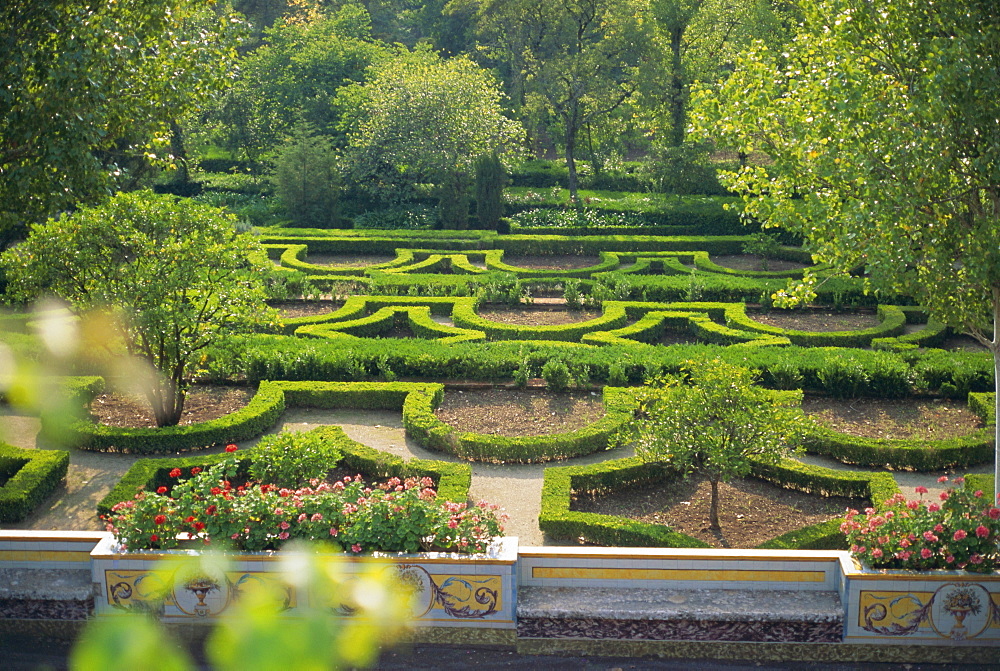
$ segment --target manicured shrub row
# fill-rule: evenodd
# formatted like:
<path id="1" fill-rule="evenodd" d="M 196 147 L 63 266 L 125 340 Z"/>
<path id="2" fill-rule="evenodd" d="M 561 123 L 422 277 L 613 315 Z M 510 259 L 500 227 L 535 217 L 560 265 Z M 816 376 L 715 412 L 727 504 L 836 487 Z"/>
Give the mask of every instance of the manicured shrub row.
<path id="1" fill-rule="evenodd" d="M 970 410 L 978 415 L 986 425 L 995 425 L 996 421 L 995 393 L 972 392 L 968 394 L 967 404 Z"/>
<path id="2" fill-rule="evenodd" d="M 968 435 L 941 440 L 873 439 L 835 431 L 818 423 L 803 442 L 808 452 L 832 457 L 843 463 L 920 471 L 931 471 L 978 464 L 991 461 L 995 453 L 995 435 L 992 427 L 978 430 Z M 970 395 L 969 406 L 985 420 L 994 413 L 987 410 L 981 399 L 988 394 Z"/>
<path id="3" fill-rule="evenodd" d="M 660 464 L 645 463 L 638 456 L 586 466 L 552 467 L 545 470 L 539 527 L 553 538 L 577 539 L 609 546 L 708 547 L 703 542 L 683 534 L 672 532 L 665 526 L 644 523 L 626 518 L 574 511 L 570 509 L 573 498 L 581 493 L 598 494 L 660 482 L 668 482 L 677 476 Z M 881 501 L 892 496 L 898 489 L 889 474 L 839 471 L 806 465 L 787 459 L 777 465 L 754 464 L 753 475 L 788 488 L 823 495 L 849 496 Z M 827 522 L 799 530 L 772 540 L 760 547 L 792 549 L 843 549 L 846 545 L 838 523 Z"/>
<path id="4" fill-rule="evenodd" d="M 672 302 L 695 299 L 725 302 L 769 302 L 771 295 L 787 287 L 787 279 L 777 278 L 762 278 L 697 271 L 675 267 L 676 275 L 653 275 L 619 271 L 595 275 L 594 279 L 618 284 L 627 289 L 631 299 L 664 302 Z M 874 306 L 880 301 L 876 296 L 865 294 L 863 280 L 856 278 L 825 278 L 821 286 L 816 287 L 818 304 L 831 305 Z M 896 296 L 891 303 L 906 303 L 906 299 Z M 662 262 L 664 269 L 677 264 L 666 260 Z"/>
<path id="5" fill-rule="evenodd" d="M 610 448 L 612 438 L 631 417 L 632 394 L 625 388 L 605 387 L 603 396 L 606 413 L 604 417 L 592 424 L 572 432 L 539 436 L 509 437 L 457 431 L 433 414 L 443 397 L 440 393 L 421 392 L 410 395 L 403 407 L 403 422 L 409 435 L 427 448 L 450 453 L 463 458 L 478 461 L 534 463 L 585 455 Z"/>
<path id="6" fill-rule="evenodd" d="M 284 394 L 278 386 L 263 381 L 250 402 L 243 408 L 217 419 L 190 425 L 153 428 L 127 428 L 107 426 L 86 420 L 78 420 L 65 427 L 58 425 L 59 420 L 42 416 L 41 435 L 53 435 L 57 432 L 73 446 L 86 450 L 148 454 L 179 451 L 225 444 L 256 437 L 275 424 L 285 408 Z"/>
<path id="7" fill-rule="evenodd" d="M 788 338 L 794 345 L 809 346 L 868 347 L 873 339 L 897 336 L 903 333 L 906 325 L 906 316 L 898 306 L 879 305 L 877 314 L 880 322 L 877 326 L 865 329 L 847 331 L 811 332 L 783 328 L 762 323 L 754 319 L 743 310 L 736 308 L 726 311 L 726 323 L 735 328 L 747 331 L 755 331 Z"/>
<path id="8" fill-rule="evenodd" d="M 537 326 L 501 323 L 486 319 L 477 315 L 472 304 L 468 302 L 457 303 L 451 317 L 454 323 L 458 327 L 483 331 L 489 340 L 553 340 L 578 342 L 583 335 L 596 331 L 620 327 L 626 323 L 627 317 L 623 308 L 616 303 L 606 302 L 603 314 L 599 317 L 586 321 L 566 324 Z"/>
<path id="9" fill-rule="evenodd" d="M 890 352 L 840 348 L 764 347 L 727 348 L 705 344 L 656 347 L 640 343 L 613 343 L 599 348 L 574 343 L 506 341 L 446 344 L 433 340 L 358 340 L 331 342 L 318 339 L 257 334 L 232 336 L 216 344 L 209 352 L 208 368 L 213 378 L 245 377 L 250 380 L 366 380 L 378 374 L 380 362 L 387 365 L 400 377 L 426 379 L 510 380 L 525 361 L 536 370 L 555 357 L 586 368 L 592 381 L 618 384 L 639 383 L 652 374 L 679 372 L 682 361 L 715 357 L 761 370 L 763 385 L 777 388 L 819 391 L 843 397 L 904 397 L 916 390 L 933 391 L 961 376 L 965 389 L 974 382 L 974 391 L 992 390 L 992 359 L 988 353 L 952 353 L 939 350 L 903 355 Z M 960 354 L 961 367 L 951 368 L 955 361 L 951 354 Z"/>
<path id="10" fill-rule="evenodd" d="M 470 237 L 452 236 L 435 237 L 423 230 L 421 237 L 406 237 L 382 231 L 380 236 L 345 235 L 345 231 L 336 230 L 336 235 L 310 233 L 307 229 L 273 229 L 260 237 L 263 245 L 287 247 L 306 244 L 310 253 L 369 254 L 384 254 L 387 249 L 405 248 L 455 251 L 500 249 L 510 254 L 521 255 L 552 254 L 597 255 L 601 252 L 674 251 L 702 251 L 711 254 L 740 254 L 749 238 L 745 235 L 693 236 L 618 235 L 598 235 L 583 237 L 556 234 L 542 235 L 501 235 L 491 231 L 471 231 L 465 233 Z"/>
<path id="11" fill-rule="evenodd" d="M 323 426 L 312 430 L 334 445 L 344 455 L 340 463 L 369 479 L 383 480 L 394 476 L 402 478 L 412 476 L 432 478 L 436 482 L 439 498 L 463 503 L 468 497 L 468 491 L 471 481 L 471 467 L 467 464 L 415 459 L 406 462 L 400 457 L 371 448 L 351 439 L 338 426 Z M 98 505 L 98 513 L 104 515 L 109 514 L 112 506 L 121 501 L 130 500 L 140 491 L 155 491 L 158 486 L 170 486 L 173 482 L 168 473 L 176 467 L 187 473 L 193 467 L 207 468 L 227 458 L 245 459 L 254 448 L 248 448 L 232 455 L 226 454 L 204 455 L 176 458 L 139 459 Z"/>
<path id="12" fill-rule="evenodd" d="M 918 386 L 933 390 L 939 390 L 942 395 L 954 398 L 967 398 L 968 392 L 989 392 L 994 390 L 994 367 L 992 357 L 989 352 L 952 351 L 929 349 L 905 357 L 911 363 Z"/>
<path id="13" fill-rule="evenodd" d="M 4 443 L 0 443 L 0 479 L 5 479 L 6 483 L 0 487 L 0 522 L 14 523 L 22 521 L 62 483 L 68 471 L 69 452 L 60 450 L 23 449 Z"/>
<path id="14" fill-rule="evenodd" d="M 301 258 L 307 255 L 310 246 L 306 244 L 279 245 L 270 244 L 264 246 L 272 260 L 276 257 L 282 267 L 303 272 L 311 276 L 322 277 L 335 276 L 339 277 L 364 275 L 369 269 L 381 269 L 404 265 L 413 261 L 411 252 L 404 249 L 396 249 L 397 257 L 390 262 L 373 264 L 369 266 L 361 267 L 319 265 L 306 262 Z"/>

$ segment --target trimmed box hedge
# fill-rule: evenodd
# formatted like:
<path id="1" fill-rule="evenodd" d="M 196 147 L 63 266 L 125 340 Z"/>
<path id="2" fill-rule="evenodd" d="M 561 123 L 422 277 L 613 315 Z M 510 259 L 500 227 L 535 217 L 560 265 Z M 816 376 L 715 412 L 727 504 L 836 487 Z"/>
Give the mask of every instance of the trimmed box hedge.
<path id="1" fill-rule="evenodd" d="M 671 531 L 663 525 L 650 524 L 622 517 L 571 511 L 572 498 L 579 493 L 601 493 L 650 484 L 678 477 L 663 465 L 645 462 L 638 456 L 585 466 L 551 467 L 545 470 L 539 527 L 554 538 L 586 541 L 609 546 L 676 547 L 710 547 L 705 543 L 684 534 Z M 803 464 L 786 458 L 778 465 L 753 464 L 753 476 L 793 489 L 815 494 L 859 497 L 880 502 L 891 497 L 898 489 L 892 477 L 884 473 L 838 471 Z M 845 549 L 846 544 L 838 522 L 821 523 L 779 537 L 759 546 L 763 548 L 804 549 Z"/>
<path id="2" fill-rule="evenodd" d="M 0 443 L 0 478 L 6 479 L 6 483 L 0 487 L 0 522 L 14 523 L 22 521 L 40 504 L 56 490 L 66 477 L 69 463 L 69 452 L 60 450 L 22 449 L 5 443 Z"/>
<path id="3" fill-rule="evenodd" d="M 625 388 L 605 387 L 603 393 L 606 415 L 599 420 L 576 431 L 538 436 L 510 437 L 458 431 L 438 418 L 433 412 L 443 399 L 443 385 L 439 388 L 409 395 L 403 407 L 403 422 L 408 434 L 426 448 L 446 452 L 473 461 L 534 463 L 585 455 L 610 448 L 613 437 L 631 417 L 631 408 L 634 403 L 631 391 Z"/>

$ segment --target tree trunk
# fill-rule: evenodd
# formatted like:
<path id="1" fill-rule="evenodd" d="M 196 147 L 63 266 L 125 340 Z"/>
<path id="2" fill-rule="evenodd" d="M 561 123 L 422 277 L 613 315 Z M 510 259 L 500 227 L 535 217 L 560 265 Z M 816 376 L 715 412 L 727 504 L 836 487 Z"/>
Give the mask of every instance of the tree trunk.
<path id="1" fill-rule="evenodd" d="M 721 531 L 721 527 L 718 515 L 719 493 L 719 479 L 710 479 L 711 487 L 710 521 L 710 528 L 717 531 Z"/>
<path id="2" fill-rule="evenodd" d="M 573 205 L 579 207 L 579 200 L 578 196 L 579 184 L 575 161 L 575 153 L 577 134 L 577 129 L 574 123 L 574 119 L 566 118 L 565 146 L 565 154 L 568 172 L 568 186 L 570 194 L 570 199 Z"/>
<path id="3" fill-rule="evenodd" d="M 174 162 L 177 168 L 173 181 L 174 183 L 186 185 L 190 180 L 186 150 L 184 143 L 183 132 L 180 126 L 175 120 L 171 120 L 170 125 L 170 144 L 171 152 L 174 158 Z"/>
<path id="4" fill-rule="evenodd" d="M 671 66 L 671 82 L 670 86 L 671 92 L 671 133 L 670 142 L 672 146 L 682 146 L 685 135 L 686 114 L 684 78 L 682 70 L 681 45 L 684 28 L 674 27 L 670 32 Z"/>
<path id="5" fill-rule="evenodd" d="M 186 397 L 186 391 L 182 386 L 171 381 L 161 381 L 146 393 L 156 422 L 158 427 L 175 426 L 179 423 L 183 410 Z"/>

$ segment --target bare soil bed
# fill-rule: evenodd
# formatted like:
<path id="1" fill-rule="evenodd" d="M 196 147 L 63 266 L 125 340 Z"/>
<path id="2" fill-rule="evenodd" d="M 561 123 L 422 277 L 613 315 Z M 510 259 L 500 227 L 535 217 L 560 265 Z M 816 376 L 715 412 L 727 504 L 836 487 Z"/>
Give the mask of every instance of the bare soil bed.
<path id="1" fill-rule="evenodd" d="M 395 255 L 378 255 L 360 256 L 356 254 L 333 254 L 311 253 L 305 258 L 306 262 L 314 265 L 335 266 L 355 268 L 362 267 L 391 262 L 396 258 Z"/>
<path id="2" fill-rule="evenodd" d="M 594 319 L 600 316 L 601 312 L 591 311 L 573 311 L 565 309 L 551 308 L 488 308 L 478 310 L 478 315 L 485 319 L 506 324 L 534 326 L 571 324 Z"/>
<path id="3" fill-rule="evenodd" d="M 254 394 L 256 390 L 243 387 L 205 385 L 192 387 L 187 396 L 180 424 L 187 425 L 216 419 L 244 407 Z M 148 403 L 143 399 L 135 399 L 115 393 L 106 393 L 95 397 L 89 408 L 91 416 L 99 423 L 114 426 L 132 428 L 155 428 L 156 424 Z"/>
<path id="4" fill-rule="evenodd" d="M 736 270 L 747 271 L 763 271 L 763 259 L 758 255 L 721 255 L 710 257 L 710 260 L 720 266 Z M 782 271 L 803 269 L 808 266 L 802 263 L 777 259 L 768 259 L 767 264 L 767 271 Z"/>
<path id="5" fill-rule="evenodd" d="M 874 327 L 880 323 L 876 314 L 872 312 L 846 312 L 822 310 L 772 310 L 767 312 L 756 312 L 748 313 L 751 318 L 761 323 L 786 329 L 810 332 L 826 332 L 860 330 Z"/>
<path id="6" fill-rule="evenodd" d="M 552 255 L 521 255 L 517 256 L 503 255 L 502 262 L 507 265 L 522 268 L 553 270 L 561 270 L 585 268 L 600 264 L 600 258 L 596 256 Z"/>
<path id="7" fill-rule="evenodd" d="M 721 532 L 713 531 L 708 524 L 711 492 L 709 480 L 695 475 L 685 479 L 671 480 L 649 486 L 597 497 L 581 497 L 571 506 L 574 510 L 626 517 L 653 524 L 661 524 L 720 548 L 751 548 L 787 532 L 842 516 L 847 508 L 863 509 L 869 502 L 839 497 L 820 497 L 784 489 L 755 479 L 739 479 L 720 484 L 719 512 Z"/>
<path id="8" fill-rule="evenodd" d="M 279 311 L 280 315 L 284 318 L 296 318 L 330 313 L 342 307 L 343 301 L 323 300 L 288 300 L 290 301 L 273 302 L 269 305 Z"/>
<path id="9" fill-rule="evenodd" d="M 857 399 L 841 400 L 822 397 L 806 396 L 802 406 L 806 413 L 833 429 L 845 433 L 869 438 L 938 440 L 966 435 L 983 426 L 981 419 L 962 402 L 943 399 Z"/>
<path id="10" fill-rule="evenodd" d="M 588 392 L 572 392 L 558 393 L 545 390 L 520 390 L 486 389 L 470 391 L 448 391 L 436 413 L 441 420 L 462 431 L 508 436 L 532 436 L 573 431 L 593 423 L 604 416 L 604 406 L 599 394 Z"/>

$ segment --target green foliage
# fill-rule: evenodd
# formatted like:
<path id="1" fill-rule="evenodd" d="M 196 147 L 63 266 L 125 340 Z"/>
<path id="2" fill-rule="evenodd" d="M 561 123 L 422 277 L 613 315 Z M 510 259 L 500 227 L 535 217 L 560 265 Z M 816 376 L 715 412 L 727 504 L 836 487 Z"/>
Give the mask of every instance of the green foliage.
<path id="1" fill-rule="evenodd" d="M 331 444 L 324 440 L 321 435 L 310 432 L 305 433 L 284 432 L 264 436 L 257 444 L 251 454 L 249 472 L 254 479 L 286 488 L 295 489 L 308 485 L 312 479 L 323 480 L 331 469 L 340 461 L 343 455 Z"/>
<path id="2" fill-rule="evenodd" d="M 32 0 L 12 0 L 0 6 L 0 59 L 6 91 L 0 100 L 0 174 L 0 247 L 6 247 L 29 224 L 70 209 L 80 202 L 96 202 L 119 185 L 128 185 L 150 170 L 150 162 L 168 166 L 172 158 L 164 151 L 169 123 L 203 107 L 210 97 L 226 86 L 236 57 L 235 47 L 245 24 L 235 16 L 217 14 L 208 0 L 148 0 L 144 2 L 85 5 L 73 2 L 36 2 Z"/>
<path id="3" fill-rule="evenodd" d="M 0 480 L 5 482 L 0 488 L 0 521 L 7 523 L 14 523 L 22 521 L 41 503 L 62 484 L 68 471 L 69 452 L 54 450 L 22 449 L 0 442 Z"/>
<path id="4" fill-rule="evenodd" d="M 0 257 L 9 281 L 8 294 L 22 302 L 53 293 L 68 302 L 77 314 L 109 309 L 121 313 L 121 341 L 129 353 L 149 363 L 160 375 L 141 384 L 159 426 L 177 424 L 183 409 L 186 379 L 197 370 L 199 353 L 225 331 L 262 323 L 275 314 L 264 305 L 267 258 L 254 237 L 236 232 L 235 218 L 213 207 L 146 192 L 120 193 L 102 206 L 83 208 L 72 214 L 34 226 L 27 241 Z"/>
<path id="5" fill-rule="evenodd" d="M 567 390 L 572 380 L 572 378 L 569 368 L 565 362 L 557 359 L 553 359 L 545 363 L 541 370 L 541 377 L 545 380 L 547 388 L 553 391 L 559 392 Z"/>
<path id="6" fill-rule="evenodd" d="M 503 215 L 503 190 L 507 178 L 502 162 L 497 154 L 484 154 L 477 161 L 475 167 L 475 197 L 478 228 L 488 230 L 498 230 L 500 226 L 500 220 Z"/>
<path id="7" fill-rule="evenodd" d="M 697 469 L 713 483 L 711 522 L 713 528 L 719 528 L 717 513 L 717 483 L 748 474 L 751 468 L 751 459 L 765 463 L 776 462 L 795 445 L 807 426 L 802 412 L 773 397 L 773 393 L 753 385 L 754 375 L 750 370 L 717 360 L 685 364 L 684 371 L 687 379 L 676 377 L 656 381 L 639 395 L 638 423 L 626 433 L 627 439 L 635 439 L 637 454 L 646 461 L 665 463 L 683 475 Z"/>
<path id="8" fill-rule="evenodd" d="M 296 128 L 288 142 L 278 152 L 272 177 L 276 194 L 284 206 L 286 213 L 296 225 L 324 228 L 336 228 L 340 223 L 338 202 L 339 184 L 339 174 L 333 144 L 329 139 L 316 134 L 315 130 L 305 125 Z"/>
<path id="9" fill-rule="evenodd" d="M 460 193 L 467 207 L 467 189 L 478 157 L 498 152 L 506 154 L 514 150 L 521 135 L 520 127 L 503 116 L 500 93 L 488 73 L 463 56 L 443 61 L 435 52 L 421 48 L 413 52 L 401 51 L 392 59 L 373 66 L 365 83 L 348 85 L 338 93 L 338 104 L 343 112 L 341 125 L 348 133 L 348 162 L 354 182 L 376 200 L 391 203 L 415 197 L 417 184 L 450 185 L 450 192 L 443 197 L 443 205 L 461 208 L 456 200 Z"/>
<path id="10" fill-rule="evenodd" d="M 726 189 L 719 184 L 715 166 L 708 161 L 708 147 L 689 143 L 678 146 L 661 147 L 652 159 L 645 164 L 645 174 L 654 192 L 683 195 L 727 195 Z"/>
<path id="11" fill-rule="evenodd" d="M 744 253 L 753 255 L 757 255 L 761 257 L 761 270 L 765 271 L 769 270 L 768 261 L 775 257 L 780 247 L 780 242 L 775 234 L 760 231 L 750 235 L 750 238 L 743 248 Z"/>

